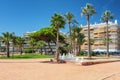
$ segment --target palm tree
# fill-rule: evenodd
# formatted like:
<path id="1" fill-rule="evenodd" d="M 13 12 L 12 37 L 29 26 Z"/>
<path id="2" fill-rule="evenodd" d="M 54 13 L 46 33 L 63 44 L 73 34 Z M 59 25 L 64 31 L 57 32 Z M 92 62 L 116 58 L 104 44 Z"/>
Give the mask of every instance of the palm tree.
<path id="1" fill-rule="evenodd" d="M 1 38 L 2 42 L 5 43 L 7 52 L 7 57 L 10 57 L 9 50 L 10 43 L 9 43 L 12 39 L 12 34 L 8 32 L 2 33 L 3 36 Z"/>
<path id="2" fill-rule="evenodd" d="M 75 47 L 78 52 L 80 52 L 81 48 L 81 46 L 85 41 L 84 37 L 85 38 L 84 34 L 81 33 L 82 29 L 83 28 L 78 27 L 74 26 L 76 27 L 72 27 L 72 32 L 71 36 L 73 41 L 74 41 L 74 46 L 77 46 Z"/>
<path id="3" fill-rule="evenodd" d="M 108 10 L 107 10 L 102 14 L 101 21 L 106 22 L 106 34 L 107 42 L 106 40 L 107 53 L 108 58 L 109 56 L 109 40 L 108 27 L 108 21 L 111 19 L 113 19 L 113 14 L 110 14 L 112 13 Z"/>
<path id="4" fill-rule="evenodd" d="M 82 33 L 78 35 L 77 43 L 78 45 L 79 50 L 78 48 L 79 51 L 78 52 L 82 51 L 81 50 L 81 45 L 83 45 L 83 43 L 87 40 L 83 39 L 85 38 L 84 33 L 83 35 Z"/>
<path id="5" fill-rule="evenodd" d="M 106 39 L 107 37 L 106 41 L 107 53 L 108 58 L 109 56 L 109 41 L 111 40 L 109 40 L 108 27 L 108 21 L 111 19 L 113 19 L 113 14 L 110 14 L 112 13 L 108 10 L 107 10 L 102 14 L 101 21 L 106 22 Z"/>
<path id="6" fill-rule="evenodd" d="M 65 14 L 66 19 L 68 23 L 69 28 L 70 38 L 71 39 L 71 27 L 70 25 L 73 20 L 74 16 L 72 13 L 69 12 Z M 72 40 L 71 40 L 70 41 L 71 47 L 72 45 Z M 71 52 L 71 51 L 70 50 L 70 52 Z"/>
<path id="7" fill-rule="evenodd" d="M 2 41 L 2 36 L 0 36 L 0 53 L 2 50 L 2 45 L 1 47 Z"/>
<path id="8" fill-rule="evenodd" d="M 12 57 L 14 53 L 15 52 L 14 48 L 17 42 L 16 41 L 16 37 L 14 31 L 12 34 L 12 42 L 13 48 L 13 52 Z"/>
<path id="9" fill-rule="evenodd" d="M 65 24 L 65 22 L 64 17 L 60 14 L 55 13 L 52 17 L 51 22 L 51 26 L 56 29 L 57 33 L 56 36 L 57 34 L 56 45 L 56 59 L 58 62 L 59 58 L 59 30 L 60 28 L 64 28 Z"/>
<path id="10" fill-rule="evenodd" d="M 21 56 L 22 54 L 22 48 L 25 40 L 23 38 L 19 37 L 17 39 L 17 43 L 19 47 L 20 51 Z"/>
<path id="11" fill-rule="evenodd" d="M 94 9 L 93 5 L 87 3 L 85 7 L 82 8 L 82 12 L 81 15 L 85 15 L 86 17 L 88 28 L 88 58 L 91 58 L 91 54 L 90 51 L 91 53 L 90 46 L 91 48 L 90 41 L 90 17 L 94 15 L 96 12 Z"/>

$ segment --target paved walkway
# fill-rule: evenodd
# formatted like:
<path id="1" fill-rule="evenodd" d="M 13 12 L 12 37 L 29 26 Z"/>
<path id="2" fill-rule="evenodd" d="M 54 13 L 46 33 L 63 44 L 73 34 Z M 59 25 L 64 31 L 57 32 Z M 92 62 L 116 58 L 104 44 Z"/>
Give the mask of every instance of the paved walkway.
<path id="1" fill-rule="evenodd" d="M 46 63 L 42 63 L 42 61 L 46 61 L 48 59 L 32 59 L 10 60 L 4 60 L 0 59 L 0 80 L 120 80 L 120 62 L 107 63 L 103 64 L 99 64 L 87 66 L 82 66 L 75 64 L 68 63 L 66 64 L 56 64 Z"/>

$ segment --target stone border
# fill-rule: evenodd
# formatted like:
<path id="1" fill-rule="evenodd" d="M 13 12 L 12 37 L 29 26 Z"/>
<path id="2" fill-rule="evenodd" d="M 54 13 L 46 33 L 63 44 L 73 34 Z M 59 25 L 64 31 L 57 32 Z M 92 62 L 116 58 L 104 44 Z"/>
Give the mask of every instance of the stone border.
<path id="1" fill-rule="evenodd" d="M 88 61 L 84 62 L 79 63 L 84 66 L 96 64 L 106 63 L 115 62 L 119 62 L 120 60 L 104 60 L 102 61 L 92 61 L 86 62 Z"/>
<path id="2" fill-rule="evenodd" d="M 66 60 L 66 63 L 77 64 L 83 66 L 85 66 L 97 64 L 107 63 L 114 62 L 120 62 L 120 59 L 115 59 L 117 60 L 99 60 L 93 61 L 95 60 L 89 61 L 77 62 L 70 61 Z"/>

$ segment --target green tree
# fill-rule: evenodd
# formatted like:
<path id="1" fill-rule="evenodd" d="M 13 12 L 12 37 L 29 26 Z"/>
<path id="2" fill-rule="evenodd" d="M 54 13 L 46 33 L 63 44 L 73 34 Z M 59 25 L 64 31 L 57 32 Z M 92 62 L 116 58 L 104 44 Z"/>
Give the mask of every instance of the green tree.
<path id="1" fill-rule="evenodd" d="M 36 40 L 32 38 L 30 40 L 30 44 L 32 48 L 32 53 L 34 53 L 34 48 L 36 44 Z"/>
<path id="2" fill-rule="evenodd" d="M 65 17 L 68 23 L 70 36 L 70 43 L 72 47 L 71 33 L 71 25 L 70 25 L 73 20 L 74 16 L 72 13 L 69 12 L 65 14 Z M 70 50 L 70 52 L 71 52 L 71 51 Z"/>
<path id="3" fill-rule="evenodd" d="M 108 26 L 108 21 L 111 19 L 113 19 L 113 14 L 108 10 L 107 10 L 102 14 L 101 21 L 106 22 L 106 41 L 107 53 L 108 58 L 109 56 L 109 39 Z"/>
<path id="4" fill-rule="evenodd" d="M 83 35 L 82 33 L 78 35 L 77 43 L 78 45 L 78 52 L 82 51 L 81 50 L 81 45 L 83 45 L 83 43 L 87 40 L 83 39 L 85 38 L 84 33 Z"/>
<path id="5" fill-rule="evenodd" d="M 72 36 L 71 36 L 74 43 L 74 46 L 77 51 L 76 53 L 79 53 L 81 49 L 81 45 L 85 42 L 85 39 L 83 38 L 85 38 L 84 34 L 81 33 L 82 29 L 82 28 L 74 26 L 73 28 L 72 26 Z"/>
<path id="6" fill-rule="evenodd" d="M 52 17 L 51 22 L 51 26 L 56 29 L 57 33 L 56 36 L 57 34 L 56 45 L 56 59 L 58 62 L 59 58 L 59 30 L 60 28 L 64 28 L 65 24 L 65 20 L 63 16 L 60 14 L 55 13 Z"/>
<path id="7" fill-rule="evenodd" d="M 43 28 L 38 31 L 34 33 L 30 34 L 30 37 L 36 40 L 37 41 L 41 40 L 47 42 L 50 50 L 51 53 L 52 51 L 52 47 L 51 49 L 50 43 L 51 41 L 55 41 L 56 39 L 56 34 L 55 36 L 56 30 L 54 28 L 48 27 L 44 27 L 46 28 Z"/>
<path id="8" fill-rule="evenodd" d="M 17 37 L 13 31 L 12 36 L 12 42 L 13 52 L 12 57 L 15 51 L 15 47 L 17 44 L 16 37 L 17 39 Z"/>
<path id="9" fill-rule="evenodd" d="M 0 38 L 3 43 L 5 43 L 6 47 L 7 55 L 7 57 L 11 57 L 10 56 L 9 50 L 10 42 L 12 39 L 12 34 L 8 32 L 2 33 L 3 36 L 0 37 L 2 38 Z"/>
<path id="10" fill-rule="evenodd" d="M 82 8 L 82 12 L 81 15 L 85 15 L 86 17 L 88 28 L 88 57 L 91 58 L 91 52 L 90 47 L 91 49 L 90 40 L 90 17 L 93 16 L 96 12 L 94 9 L 93 5 L 87 3 L 85 7 Z"/>
<path id="11" fill-rule="evenodd" d="M 25 40 L 21 37 L 17 37 L 17 43 L 19 47 L 20 52 L 21 56 L 23 51 L 22 50 L 22 49 L 25 42 Z"/>
<path id="12" fill-rule="evenodd" d="M 38 49 L 41 48 L 41 55 L 42 53 L 42 48 L 45 47 L 46 43 L 45 41 L 38 41 L 37 44 Z M 46 53 L 46 49 L 44 48 L 45 53 Z"/>

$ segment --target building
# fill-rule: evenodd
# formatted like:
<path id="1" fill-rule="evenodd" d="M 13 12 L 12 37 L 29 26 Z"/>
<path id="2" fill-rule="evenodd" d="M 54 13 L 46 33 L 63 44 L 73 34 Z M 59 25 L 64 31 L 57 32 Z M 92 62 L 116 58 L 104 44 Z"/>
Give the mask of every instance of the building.
<path id="1" fill-rule="evenodd" d="M 44 48 L 38 49 L 38 52 L 42 53 L 46 53 L 45 52 L 49 54 L 54 54 L 56 50 L 56 43 L 52 41 L 48 43 L 46 41 L 46 44 Z M 22 36 L 25 41 L 24 48 L 31 48 L 30 44 L 29 40 L 30 42 L 29 36 L 30 34 L 35 32 L 37 31 L 32 31 L 34 32 L 27 32 L 24 34 L 22 35 L 24 36 Z M 50 45 L 50 46 L 49 47 L 49 45 Z"/>
<path id="2" fill-rule="evenodd" d="M 104 40 L 106 36 L 106 23 L 102 23 L 98 24 L 97 23 L 90 25 L 90 38 L 94 40 L 94 43 L 91 43 L 91 49 L 94 51 L 106 51 L 106 45 L 104 41 Z M 112 52 L 120 52 L 120 40 L 119 42 L 120 38 L 120 27 L 117 22 L 117 20 L 115 20 L 114 24 L 113 22 L 109 22 L 108 28 L 108 32 L 110 40 L 109 45 L 109 51 Z M 87 41 L 88 35 L 88 31 L 87 26 L 80 26 L 83 28 L 82 33 L 85 34 L 85 38 Z M 88 50 L 87 47 L 88 49 L 88 45 L 86 41 L 82 46 L 82 50 Z"/>

